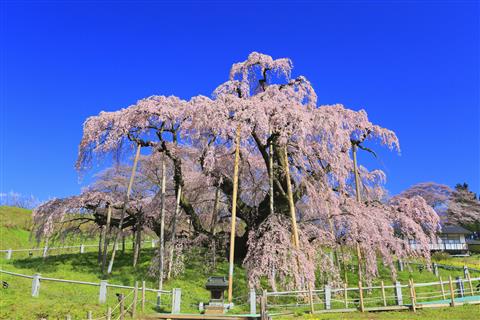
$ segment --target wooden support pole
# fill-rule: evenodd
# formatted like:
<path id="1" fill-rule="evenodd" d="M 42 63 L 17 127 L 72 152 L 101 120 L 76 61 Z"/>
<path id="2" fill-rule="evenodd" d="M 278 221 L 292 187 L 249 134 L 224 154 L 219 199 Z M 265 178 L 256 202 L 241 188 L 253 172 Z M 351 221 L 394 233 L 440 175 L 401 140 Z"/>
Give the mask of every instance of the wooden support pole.
<path id="1" fill-rule="evenodd" d="M 470 291 L 472 296 L 474 296 L 474 291 L 471 278 L 469 273 L 467 273 L 467 278 L 469 285 Z"/>
<path id="2" fill-rule="evenodd" d="M 284 166 L 285 176 L 287 184 L 287 191 L 290 213 L 291 220 L 292 226 L 292 231 L 293 235 L 294 245 L 297 250 L 299 249 L 299 239 L 297 227 L 296 216 L 295 206 L 293 196 L 291 181 L 288 156 L 287 149 L 286 145 L 283 150 L 284 162 Z"/>
<path id="3" fill-rule="evenodd" d="M 261 312 L 261 320 L 266 320 L 267 318 L 267 291 L 265 290 L 262 291 L 262 296 L 260 300 Z"/>
<path id="4" fill-rule="evenodd" d="M 172 221 L 171 240 L 170 242 L 169 259 L 167 275 L 166 279 L 170 279 L 174 261 L 174 250 L 176 238 L 176 222 L 177 218 L 180 213 L 180 202 L 182 191 L 182 187 L 180 184 L 178 187 L 174 215 Z"/>
<path id="5" fill-rule="evenodd" d="M 124 320 L 125 312 L 124 298 L 124 294 L 120 294 L 119 297 L 119 310 L 120 314 L 119 318 L 120 320 Z"/>
<path id="6" fill-rule="evenodd" d="M 443 281 L 441 276 L 439 276 L 439 281 L 441 289 L 443 299 L 445 300 L 446 298 L 445 289 L 444 291 Z"/>
<path id="7" fill-rule="evenodd" d="M 272 134 L 271 129 L 269 129 L 269 146 L 268 144 L 269 150 L 269 157 L 268 161 L 269 173 L 269 204 L 270 214 L 273 215 L 274 213 L 274 175 L 273 156 L 274 158 L 273 142 L 271 138 Z"/>
<path id="8" fill-rule="evenodd" d="M 118 227 L 118 231 L 115 235 L 114 241 L 114 245 L 110 261 L 107 272 L 109 275 L 112 271 L 113 265 L 115 257 L 116 249 L 118 241 L 118 237 L 119 237 L 121 233 L 124 240 L 122 229 L 127 206 L 130 196 L 131 191 L 133 184 L 136 170 L 141 149 L 141 145 L 138 144 L 131 173 L 126 195 Z"/>
<path id="9" fill-rule="evenodd" d="M 415 290 L 414 287 L 413 279 L 409 279 L 409 286 L 410 294 L 411 306 L 411 310 L 414 312 L 416 312 L 416 304 L 414 290 Z"/>
<path id="10" fill-rule="evenodd" d="M 142 314 L 145 310 L 145 304 L 146 300 L 145 302 L 146 294 L 146 282 L 144 281 L 142 281 L 142 288 L 141 297 L 142 295 L 141 302 L 142 300 L 141 304 L 141 308 Z"/>
<path id="11" fill-rule="evenodd" d="M 348 292 L 347 287 L 348 287 L 347 283 L 344 283 L 344 298 L 345 308 L 348 308 Z"/>
<path id="12" fill-rule="evenodd" d="M 107 313 L 106 318 L 107 320 L 111 320 L 112 316 L 112 308 L 110 307 L 107 308 Z"/>
<path id="13" fill-rule="evenodd" d="M 165 153 L 162 156 L 162 165 L 161 188 L 161 206 L 160 229 L 160 234 L 159 239 L 160 243 L 159 248 L 159 277 L 158 279 L 159 283 L 157 295 L 157 308 L 160 308 L 161 302 L 161 290 L 163 290 L 164 261 L 165 235 L 164 236 L 165 230 L 165 205 L 166 183 L 166 170 Z"/>
<path id="14" fill-rule="evenodd" d="M 358 282 L 359 298 L 359 307 L 361 312 L 362 312 L 366 311 L 364 309 L 363 290 L 362 285 L 362 281 L 360 281 Z"/>
<path id="15" fill-rule="evenodd" d="M 384 281 L 381 281 L 381 288 L 382 296 L 383 304 L 386 308 L 387 304 L 385 292 Z"/>
<path id="16" fill-rule="evenodd" d="M 309 288 L 308 292 L 309 294 L 309 299 L 310 313 L 313 314 L 314 314 L 315 309 L 314 311 L 313 296 L 313 292 L 312 288 Z"/>
<path id="17" fill-rule="evenodd" d="M 233 183 L 232 201 L 231 220 L 230 245 L 229 260 L 228 292 L 228 303 L 231 304 L 233 296 L 233 282 L 234 260 L 234 252 L 236 231 L 236 215 L 237 205 L 238 183 L 239 170 L 240 152 L 240 148 L 241 128 L 239 123 L 236 130 L 235 151 Z"/>
<path id="18" fill-rule="evenodd" d="M 210 231 L 212 235 L 212 269 L 215 270 L 216 268 L 216 255 L 217 251 L 216 236 L 216 232 L 217 218 L 220 200 L 220 189 L 217 185 L 215 192 L 215 197 L 211 223 L 210 227 Z"/>
<path id="19" fill-rule="evenodd" d="M 107 258 L 109 238 L 110 224 L 111 222 L 112 208 L 110 204 L 108 204 L 107 213 L 107 219 L 105 227 L 102 231 L 104 232 L 104 245 L 102 259 L 102 274 L 105 274 L 106 260 Z"/>
<path id="20" fill-rule="evenodd" d="M 451 300 L 450 305 L 451 307 L 455 307 L 455 296 L 453 284 L 452 278 L 453 277 L 449 276 L 449 282 L 450 296 Z"/>
<path id="21" fill-rule="evenodd" d="M 132 314 L 132 318 L 135 318 L 137 306 L 138 296 L 138 281 L 135 281 L 134 289 L 133 300 L 131 314 Z"/>

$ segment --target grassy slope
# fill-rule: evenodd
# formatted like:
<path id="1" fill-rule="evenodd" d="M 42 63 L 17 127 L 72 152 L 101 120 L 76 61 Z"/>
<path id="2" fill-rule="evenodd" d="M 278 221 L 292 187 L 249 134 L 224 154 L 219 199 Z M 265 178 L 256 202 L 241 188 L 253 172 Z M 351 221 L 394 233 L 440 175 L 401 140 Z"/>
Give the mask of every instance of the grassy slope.
<path id="1" fill-rule="evenodd" d="M 75 318 L 85 318 L 87 310 L 93 310 L 94 318 L 103 315 L 108 305 L 113 307 L 116 303 L 114 293 L 128 293 L 120 289 L 109 289 L 107 305 L 98 305 L 98 287 L 85 286 L 62 283 L 42 282 L 39 298 L 30 297 L 31 280 L 1 274 L 0 278 L 10 284 L 9 289 L 0 289 L 0 319 L 37 319 L 44 317 L 51 319 L 64 319 L 66 314 L 70 314 Z M 83 254 L 68 254 L 51 256 L 44 259 L 38 257 L 9 260 L 0 259 L 0 268 L 11 271 L 30 275 L 36 273 L 41 273 L 43 277 L 70 279 L 97 282 L 102 278 L 96 261 L 97 257 L 96 252 L 87 252 Z M 182 288 L 182 312 L 195 312 L 200 301 L 208 301 L 209 294 L 204 288 L 206 279 L 211 273 L 197 257 L 187 260 L 185 273 L 179 278 L 166 282 L 165 289 Z M 468 306 L 469 307 L 421 311 L 415 316 L 407 312 L 386 313 L 362 315 L 357 313 L 345 315 L 319 315 L 314 318 L 324 319 L 438 319 L 441 313 L 441 319 L 471 319 L 473 314 L 479 311 L 478 307 Z M 157 287 L 156 280 L 147 274 L 153 252 L 153 248 L 145 248 L 142 252 L 140 263 L 136 271 L 131 268 L 131 250 L 127 250 L 125 255 L 119 255 L 112 274 L 108 281 L 116 284 L 133 285 L 136 280 L 145 280 L 149 288 Z M 5 248 L 3 243 L 16 244 L 15 237 L 26 233 L 28 242 L 28 231 L 20 227 L 28 220 L 28 212 L 15 209 L 1 208 L 1 221 L 2 239 L 6 229 L 11 231 L 9 237 L 2 241 L 1 249 Z M 247 288 L 245 272 L 242 268 L 235 268 L 236 277 L 233 296 L 242 298 L 234 302 L 239 306 L 236 311 L 246 310 L 246 300 Z M 416 282 L 434 281 L 435 277 L 429 272 L 412 269 Z M 156 298 L 153 293 L 148 293 L 146 313 L 153 313 Z M 226 275 L 228 268 L 226 261 L 221 261 L 216 274 Z M 386 284 L 390 283 L 388 270 L 381 269 L 381 275 Z M 399 274 L 400 282 L 405 283 L 410 275 L 407 270 Z M 440 270 L 442 276 L 459 275 L 459 272 L 451 272 Z M 353 285 L 357 280 L 354 272 L 349 277 L 349 282 Z M 18 247 L 25 247 L 25 239 L 18 241 Z M 164 303 L 170 297 L 163 296 Z M 406 291 L 403 296 L 408 297 Z"/>
<path id="2" fill-rule="evenodd" d="M 14 248 L 25 248 L 30 246 L 29 239 L 31 224 L 31 211 L 25 209 L 0 206 L 0 249 Z"/>

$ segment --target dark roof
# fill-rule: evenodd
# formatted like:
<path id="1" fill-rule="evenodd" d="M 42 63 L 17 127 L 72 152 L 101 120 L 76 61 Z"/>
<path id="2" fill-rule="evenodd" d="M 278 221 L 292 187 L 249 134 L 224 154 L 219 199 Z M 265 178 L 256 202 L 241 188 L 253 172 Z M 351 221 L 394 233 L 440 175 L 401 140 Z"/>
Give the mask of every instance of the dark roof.
<path id="1" fill-rule="evenodd" d="M 460 226 L 456 225 L 449 225 L 447 224 L 442 226 L 440 234 L 471 234 L 472 232 Z"/>

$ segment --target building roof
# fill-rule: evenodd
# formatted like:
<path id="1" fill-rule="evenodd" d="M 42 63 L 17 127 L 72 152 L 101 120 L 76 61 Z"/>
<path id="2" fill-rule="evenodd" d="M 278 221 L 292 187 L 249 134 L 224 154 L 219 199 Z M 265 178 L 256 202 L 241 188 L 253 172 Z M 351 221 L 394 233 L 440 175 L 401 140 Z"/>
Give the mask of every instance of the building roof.
<path id="1" fill-rule="evenodd" d="M 471 234 L 472 232 L 460 226 L 456 225 L 446 224 L 447 225 L 443 225 L 440 233 L 443 234 Z"/>

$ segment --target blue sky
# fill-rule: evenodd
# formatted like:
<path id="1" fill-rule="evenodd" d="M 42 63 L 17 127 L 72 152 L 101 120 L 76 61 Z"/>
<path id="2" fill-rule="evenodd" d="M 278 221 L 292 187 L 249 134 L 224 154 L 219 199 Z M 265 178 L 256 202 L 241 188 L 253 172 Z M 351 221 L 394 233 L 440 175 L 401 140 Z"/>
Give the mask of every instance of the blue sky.
<path id="1" fill-rule="evenodd" d="M 393 195 L 417 182 L 432 181 L 453 185 L 458 182 L 468 182 L 476 193 L 480 192 L 479 71 L 479 4 L 475 1 L 449 1 L 427 2 L 403 1 L 275 2 L 212 2 L 182 1 L 178 2 L 48 1 L 3 1 L 1 5 L 2 18 L 1 41 L 1 87 L 0 192 L 15 191 L 44 199 L 75 194 L 82 188 L 74 167 L 84 119 L 103 110 L 116 110 L 152 94 L 176 95 L 186 99 L 198 94 L 209 95 L 217 85 L 226 80 L 232 63 L 244 60 L 252 50 L 278 57 L 291 57 L 295 66 L 294 75 L 304 75 L 313 83 L 321 104 L 341 103 L 352 109 L 365 109 L 373 122 L 396 131 L 401 143 L 402 155 L 380 150 L 378 161 L 362 153 L 359 160 L 368 167 L 384 169 L 388 178 L 387 186 Z"/>

